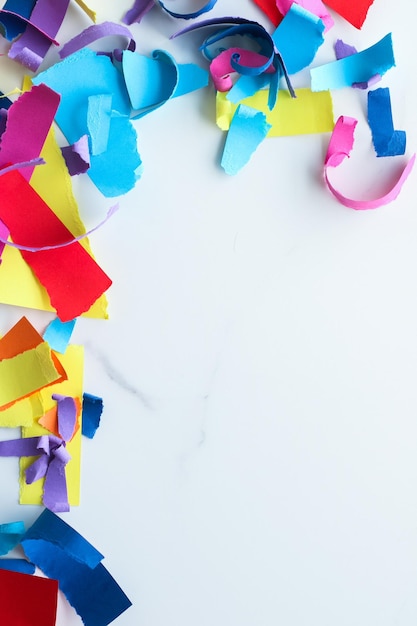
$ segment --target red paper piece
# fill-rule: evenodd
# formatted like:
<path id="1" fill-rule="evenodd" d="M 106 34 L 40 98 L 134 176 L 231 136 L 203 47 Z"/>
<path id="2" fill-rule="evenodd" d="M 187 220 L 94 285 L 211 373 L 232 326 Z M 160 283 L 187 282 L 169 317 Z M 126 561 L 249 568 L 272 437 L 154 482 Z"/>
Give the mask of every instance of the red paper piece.
<path id="1" fill-rule="evenodd" d="M 21 250 L 22 255 L 48 293 L 52 305 L 56 310 L 58 316 L 63 322 L 72 320 L 88 310 L 92 305 L 111 285 L 111 280 L 78 241 L 70 245 L 55 249 L 32 252 Z M 14 242 L 23 245 L 39 247 L 62 243 L 73 239 L 73 235 L 64 225 L 18 171 L 14 170 L 0 177 L 0 218 L 7 226 Z"/>
<path id="2" fill-rule="evenodd" d="M 326 5 L 335 11 L 354 26 L 359 29 L 361 28 L 366 18 L 368 11 L 374 0 L 324 0 Z"/>
<path id="3" fill-rule="evenodd" d="M 10 163 L 14 164 L 28 161 L 39 157 L 60 102 L 60 96 L 45 85 L 33 86 L 30 91 L 23 94 L 9 108 L 6 125 L 6 129 L 2 136 L 0 147 L 0 167 L 4 167 Z M 26 167 L 21 170 L 22 175 L 26 180 L 30 180 L 34 167 Z"/>
<path id="4" fill-rule="evenodd" d="M 277 8 L 275 0 L 253 0 L 262 10 L 268 17 L 276 27 L 282 21 L 283 17 Z"/>
<path id="5" fill-rule="evenodd" d="M 0 623 L 9 626 L 55 626 L 56 620 L 58 585 L 58 581 L 51 579 L 0 569 Z"/>

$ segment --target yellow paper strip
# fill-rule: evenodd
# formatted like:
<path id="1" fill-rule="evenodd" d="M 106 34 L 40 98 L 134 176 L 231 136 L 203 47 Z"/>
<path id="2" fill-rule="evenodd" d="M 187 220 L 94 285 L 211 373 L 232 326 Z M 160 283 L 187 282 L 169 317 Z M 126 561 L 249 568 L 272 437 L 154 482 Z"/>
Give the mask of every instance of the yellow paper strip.
<path id="1" fill-rule="evenodd" d="M 284 136 L 330 132 L 334 129 L 333 106 L 330 91 L 313 92 L 309 89 L 296 89 L 296 98 L 291 98 L 287 90 L 280 90 L 276 105 L 271 112 L 268 107 L 268 90 L 262 90 L 251 96 L 242 100 L 239 104 L 244 104 L 263 112 L 266 116 L 267 122 L 272 126 L 267 136 Z M 231 120 L 238 105 L 227 100 L 227 93 L 217 92 L 216 101 L 216 123 L 223 130 L 228 130 Z"/>
<path id="2" fill-rule="evenodd" d="M 89 8 L 86 3 L 81 0 L 75 0 L 76 2 L 80 7 L 90 18 L 95 24 L 96 22 L 96 12 Z"/>
<path id="3" fill-rule="evenodd" d="M 60 355 L 60 360 L 68 376 L 68 380 L 49 387 L 40 392 L 43 402 L 45 412 L 57 403 L 51 398 L 52 394 L 60 394 L 78 398 L 82 407 L 83 381 L 83 371 L 84 355 L 83 346 L 69 345 L 64 355 Z M 74 506 L 79 505 L 80 499 L 81 438 L 81 415 L 79 415 L 80 428 L 67 445 L 67 449 L 71 457 L 65 469 L 67 482 L 68 498 L 70 505 Z M 20 503 L 40 505 L 42 501 L 44 478 L 32 484 L 26 484 L 24 471 L 35 459 L 35 457 L 20 457 Z M 33 437 L 50 434 L 47 430 L 37 423 L 32 426 L 22 428 L 22 437 Z"/>
<path id="4" fill-rule="evenodd" d="M 55 367 L 51 355 L 51 350 L 47 342 L 43 342 L 35 348 L 24 352 L 14 357 L 0 361 L 0 407 L 16 401 L 46 386 L 62 377 Z"/>

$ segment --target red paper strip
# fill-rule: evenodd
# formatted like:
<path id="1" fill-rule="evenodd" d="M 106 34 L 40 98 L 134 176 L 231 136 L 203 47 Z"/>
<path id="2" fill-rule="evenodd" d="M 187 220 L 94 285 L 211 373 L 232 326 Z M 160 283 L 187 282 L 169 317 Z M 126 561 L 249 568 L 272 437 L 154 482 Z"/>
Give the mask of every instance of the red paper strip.
<path id="1" fill-rule="evenodd" d="M 9 626 L 55 626 L 56 622 L 58 581 L 51 579 L 0 569 L 0 606 L 1 624 Z"/>
<path id="2" fill-rule="evenodd" d="M 64 247 L 36 252 L 21 251 L 22 255 L 48 293 L 51 303 L 61 321 L 70 321 L 89 309 L 94 303 L 110 286 L 112 282 L 95 261 L 77 241 Z M 11 237 L 20 244 L 40 248 L 44 246 L 66 242 L 74 238 L 70 232 L 18 171 L 11 171 L 0 177 L 0 218 L 10 230 Z"/>
<path id="3" fill-rule="evenodd" d="M 324 0 L 326 5 L 335 11 L 354 26 L 359 29 L 361 28 L 366 18 L 368 11 L 374 0 Z"/>
<path id="4" fill-rule="evenodd" d="M 0 146 L 0 168 L 10 163 L 14 164 L 28 161 L 39 157 L 60 102 L 60 96 L 45 85 L 33 86 L 30 91 L 23 94 L 9 108 L 6 125 L 6 129 L 3 134 Z M 21 174 L 26 180 L 30 180 L 34 166 L 22 168 Z"/>
<path id="5" fill-rule="evenodd" d="M 282 21 L 283 17 L 279 11 L 276 4 L 275 0 L 253 0 L 262 10 L 276 27 Z"/>

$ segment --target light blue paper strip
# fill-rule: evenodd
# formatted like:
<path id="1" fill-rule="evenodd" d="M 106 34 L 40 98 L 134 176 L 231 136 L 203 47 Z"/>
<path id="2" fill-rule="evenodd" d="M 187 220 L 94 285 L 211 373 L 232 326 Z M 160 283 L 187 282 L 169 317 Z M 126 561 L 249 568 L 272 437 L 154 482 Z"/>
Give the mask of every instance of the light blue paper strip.
<path id="1" fill-rule="evenodd" d="M 91 155 L 99 155 L 106 151 L 108 144 L 110 129 L 112 106 L 112 94 L 93 95 L 88 97 L 87 125 L 89 133 L 91 150 Z"/>
<path id="2" fill-rule="evenodd" d="M 74 328 L 76 321 L 75 319 L 67 322 L 63 322 L 58 318 L 54 318 L 47 327 L 43 335 L 43 339 L 47 342 L 54 351 L 64 354 L 66 350 Z"/>
<path id="3" fill-rule="evenodd" d="M 395 61 L 393 53 L 392 40 L 391 32 L 377 43 L 365 50 L 331 63 L 316 67 L 310 70 L 312 91 L 319 91 L 335 89 L 351 86 L 356 83 L 362 83 L 368 81 L 377 74 L 382 75 L 386 73 L 391 67 L 395 66 Z"/>
<path id="4" fill-rule="evenodd" d="M 288 74 L 293 74 L 308 66 L 313 61 L 318 49 L 323 44 L 325 25 L 321 19 L 299 5 L 294 3 L 272 35 L 272 38 L 284 61 Z"/>
<path id="5" fill-rule="evenodd" d="M 264 113 L 246 105 L 239 105 L 236 110 L 230 125 L 226 140 L 221 162 L 221 166 L 228 175 L 236 175 L 249 161 L 253 153 L 265 138 L 271 126 L 267 121 Z"/>
<path id="6" fill-rule="evenodd" d="M 25 529 L 23 521 L 7 523 L 0 525 L 0 555 L 5 555 L 11 550 L 19 543 L 21 538 L 25 534 Z"/>

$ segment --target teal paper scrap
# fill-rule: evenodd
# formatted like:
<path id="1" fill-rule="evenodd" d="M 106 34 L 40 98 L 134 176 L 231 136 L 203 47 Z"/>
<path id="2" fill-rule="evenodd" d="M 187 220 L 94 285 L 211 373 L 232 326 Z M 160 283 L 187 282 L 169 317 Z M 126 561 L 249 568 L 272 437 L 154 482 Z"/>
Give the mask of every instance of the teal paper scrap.
<path id="1" fill-rule="evenodd" d="M 294 3 L 284 17 L 272 36 L 274 42 L 284 61 L 288 74 L 293 74 L 300 71 L 309 65 L 313 60 L 319 48 L 324 43 L 324 35 L 325 25 L 321 19 L 298 4 Z"/>
<path id="2" fill-rule="evenodd" d="M 346 57 L 327 64 L 310 69 L 312 91 L 321 91 L 341 88 L 353 85 L 357 83 L 364 83 L 370 80 L 376 75 L 382 76 L 391 68 L 395 65 L 392 43 L 392 37 L 390 32 L 377 43 L 363 51 Z"/>
<path id="3" fill-rule="evenodd" d="M 227 174 L 234 175 L 238 173 L 249 161 L 253 153 L 265 138 L 271 127 L 267 121 L 264 113 L 246 105 L 241 104 L 237 108 L 231 122 L 227 136 L 221 161 L 221 165 Z"/>
<path id="4" fill-rule="evenodd" d="M 43 339 L 50 345 L 51 349 L 59 353 L 64 354 L 68 346 L 76 321 L 76 319 L 66 322 L 62 322 L 59 318 L 54 318 L 47 327 L 43 335 Z"/>
<path id="5" fill-rule="evenodd" d="M 19 521 L 10 523 L 0 524 L 0 556 L 5 555 L 17 545 L 19 544 L 21 539 L 25 532 L 25 527 L 23 521 Z"/>

